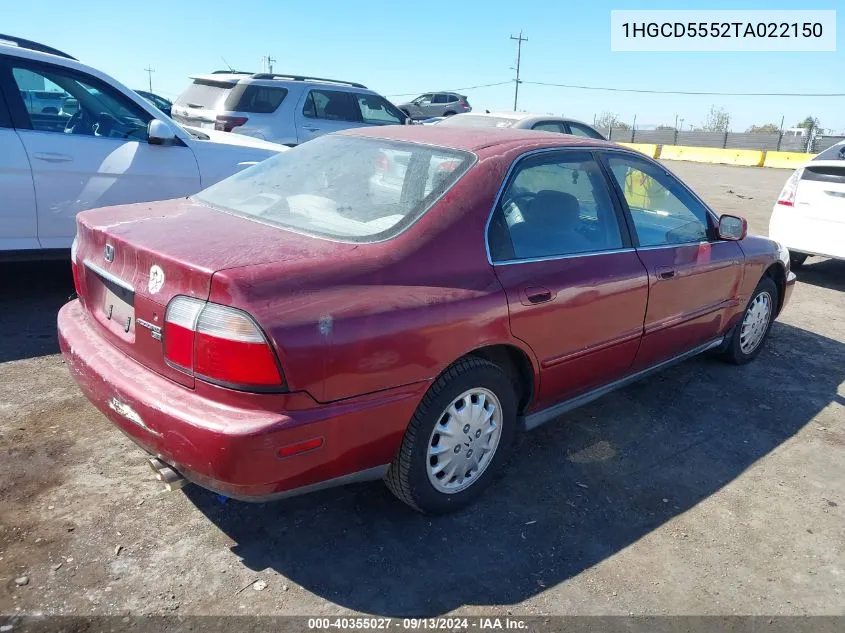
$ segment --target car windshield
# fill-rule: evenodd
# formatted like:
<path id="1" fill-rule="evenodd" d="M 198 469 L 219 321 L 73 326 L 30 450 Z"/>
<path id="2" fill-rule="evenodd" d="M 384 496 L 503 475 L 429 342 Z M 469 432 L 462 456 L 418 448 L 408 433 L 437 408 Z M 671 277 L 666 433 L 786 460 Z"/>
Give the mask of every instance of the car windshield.
<path id="1" fill-rule="evenodd" d="M 518 119 L 503 117 L 474 115 L 470 114 L 461 114 L 446 118 L 442 121 L 438 122 L 438 125 L 451 127 L 494 128 L 508 128 L 514 126 L 518 121 Z"/>
<path id="2" fill-rule="evenodd" d="M 361 242 L 371 242 L 392 238 L 422 216 L 467 170 L 475 158 L 471 153 L 444 148 L 373 138 L 327 135 L 305 143 L 236 174 L 196 194 L 193 199 L 217 209 L 277 226 L 319 236 Z"/>

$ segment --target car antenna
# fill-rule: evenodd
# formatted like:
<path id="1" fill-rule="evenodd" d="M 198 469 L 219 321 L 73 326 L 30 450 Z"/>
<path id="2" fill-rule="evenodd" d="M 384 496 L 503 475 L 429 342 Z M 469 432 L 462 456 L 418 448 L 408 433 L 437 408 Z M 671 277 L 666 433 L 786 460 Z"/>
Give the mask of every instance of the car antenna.
<path id="1" fill-rule="evenodd" d="M 230 71 L 230 72 L 234 73 L 236 72 L 234 68 L 225 60 L 225 59 L 221 54 L 221 58 L 225 65 Z"/>

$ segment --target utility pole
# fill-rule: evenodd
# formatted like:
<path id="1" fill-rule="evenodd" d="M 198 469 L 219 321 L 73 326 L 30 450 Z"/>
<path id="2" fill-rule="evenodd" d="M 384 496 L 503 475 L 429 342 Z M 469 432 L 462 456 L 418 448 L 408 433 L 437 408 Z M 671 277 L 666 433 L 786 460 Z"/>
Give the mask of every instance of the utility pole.
<path id="1" fill-rule="evenodd" d="M 520 82 L 520 73 L 521 51 L 522 42 L 528 42 L 527 38 L 523 38 L 521 30 L 518 37 L 511 35 L 509 39 L 518 41 L 518 52 L 516 66 L 515 90 L 514 103 L 514 111 L 517 111 L 518 95 L 518 90 Z"/>
<path id="2" fill-rule="evenodd" d="M 149 92 L 153 93 L 152 92 L 151 74 L 156 71 L 152 68 L 148 66 L 148 67 L 144 69 L 148 74 L 149 82 Z"/>
<path id="3" fill-rule="evenodd" d="M 273 74 L 273 63 L 277 60 L 269 55 L 262 57 L 262 68 L 264 68 L 266 62 L 266 68 L 268 73 Z"/>

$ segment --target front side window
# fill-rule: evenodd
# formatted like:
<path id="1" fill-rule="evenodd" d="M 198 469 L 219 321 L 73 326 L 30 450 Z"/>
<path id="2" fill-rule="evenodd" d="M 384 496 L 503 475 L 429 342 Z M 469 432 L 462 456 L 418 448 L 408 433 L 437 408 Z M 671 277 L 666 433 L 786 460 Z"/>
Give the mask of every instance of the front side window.
<path id="1" fill-rule="evenodd" d="M 607 158 L 608 165 L 627 202 L 640 246 L 653 246 L 692 243 L 708 240 L 708 211 L 676 179 L 658 167 L 644 160 L 632 156 L 612 155 Z"/>
<path id="2" fill-rule="evenodd" d="M 195 199 L 217 209 L 273 225 L 315 235 L 360 242 L 378 241 L 392 237 L 421 217 L 471 166 L 474 156 L 467 152 L 382 139 L 327 135 L 319 137 L 240 172 L 196 194 Z"/>
<path id="3" fill-rule="evenodd" d="M 449 102 L 449 100 L 448 95 L 442 94 L 435 94 L 434 96 L 433 103 L 436 104 L 445 104 Z"/>
<path id="4" fill-rule="evenodd" d="M 433 98 L 434 94 L 425 94 L 418 97 L 413 102 L 418 105 L 427 105 L 432 103 Z"/>
<path id="5" fill-rule="evenodd" d="M 493 261 L 519 260 L 571 255 L 581 253 L 605 251 L 622 248 L 623 243 L 616 214 L 605 179 L 599 166 L 589 152 L 567 152 L 528 158 L 519 164 L 504 191 L 490 225 L 488 240 Z"/>
<path id="6" fill-rule="evenodd" d="M 361 94 L 357 94 L 356 97 L 361 114 L 361 119 L 366 123 L 380 125 L 402 124 L 406 117 L 394 106 L 385 99 L 377 95 Z"/>
<path id="7" fill-rule="evenodd" d="M 348 121 L 357 122 L 361 120 L 358 106 L 353 94 L 346 92 L 327 90 L 311 90 L 303 108 L 303 115 L 310 118 L 340 121 Z"/>
<path id="8" fill-rule="evenodd" d="M 44 65 L 20 65 L 12 66 L 13 77 L 24 100 L 24 104 L 30 119 L 32 129 L 39 131 L 142 141 L 147 140 L 147 126 L 152 117 L 123 95 L 99 81 L 63 68 Z"/>

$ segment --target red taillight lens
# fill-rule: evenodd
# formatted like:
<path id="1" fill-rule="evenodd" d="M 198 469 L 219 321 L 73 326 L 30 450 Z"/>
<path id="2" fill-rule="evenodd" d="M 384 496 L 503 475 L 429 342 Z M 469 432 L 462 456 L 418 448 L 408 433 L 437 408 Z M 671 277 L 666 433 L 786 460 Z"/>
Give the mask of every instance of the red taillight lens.
<path id="1" fill-rule="evenodd" d="M 273 350 L 263 333 L 248 314 L 236 309 L 185 297 L 176 297 L 170 303 L 167 310 L 163 337 L 165 357 L 171 365 L 200 379 L 230 387 L 242 389 L 280 387 L 285 385 Z"/>
<path id="2" fill-rule="evenodd" d="M 214 129 L 220 131 L 231 132 L 234 128 L 245 125 L 248 121 L 248 117 L 242 117 L 218 115 L 215 121 Z"/>
<path id="3" fill-rule="evenodd" d="M 464 108 L 468 108 L 469 106 L 468 102 L 466 99 L 462 99 L 459 101 L 459 105 Z"/>
<path id="4" fill-rule="evenodd" d="M 794 206 L 798 185 L 803 173 L 803 168 L 798 168 L 787 181 L 782 190 L 777 201 L 777 205 L 788 206 Z"/>

